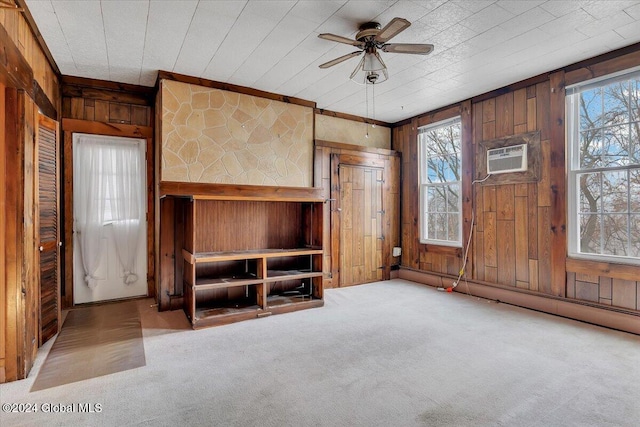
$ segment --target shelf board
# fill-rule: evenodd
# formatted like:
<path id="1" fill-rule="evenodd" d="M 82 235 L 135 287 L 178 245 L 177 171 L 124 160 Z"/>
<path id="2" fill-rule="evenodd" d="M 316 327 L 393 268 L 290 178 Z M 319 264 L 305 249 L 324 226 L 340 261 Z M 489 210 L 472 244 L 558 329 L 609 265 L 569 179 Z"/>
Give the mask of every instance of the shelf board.
<path id="1" fill-rule="evenodd" d="M 316 307 L 320 307 L 324 305 L 324 300 L 308 296 L 297 295 L 299 296 L 273 296 L 267 297 L 267 306 L 266 310 L 272 314 L 278 314 L 296 311 Z"/>
<path id="2" fill-rule="evenodd" d="M 168 196 L 191 197 L 196 200 L 229 200 L 262 201 L 290 202 L 323 203 L 325 199 L 322 188 L 316 187 L 291 187 L 269 186 L 223 184 L 193 183 L 162 181 L 159 185 L 160 197 Z"/>
<path id="3" fill-rule="evenodd" d="M 195 320 L 202 320 L 207 317 L 228 315 L 237 314 L 242 312 L 246 312 L 255 311 L 261 308 L 257 305 L 237 305 L 239 306 L 219 307 L 214 308 L 206 307 L 201 307 L 196 309 L 195 316 Z"/>
<path id="4" fill-rule="evenodd" d="M 253 276 L 244 276 L 246 277 L 212 278 L 200 278 L 196 279 L 196 285 L 194 288 L 196 292 L 203 290 L 218 289 L 251 285 L 260 285 L 264 280 Z"/>
<path id="5" fill-rule="evenodd" d="M 282 281 L 309 278 L 318 277 L 323 277 L 323 272 L 315 272 L 306 270 L 267 270 L 267 277 L 264 281 L 269 282 Z"/>
<path id="6" fill-rule="evenodd" d="M 258 249 L 235 251 L 207 252 L 202 252 L 194 254 L 184 249 L 183 250 L 184 259 L 191 264 L 196 263 L 241 260 L 248 259 L 271 258 L 295 256 L 314 255 L 322 255 L 322 248 L 295 248 L 291 249 Z"/>
<path id="7" fill-rule="evenodd" d="M 250 319 L 258 318 L 263 311 L 256 305 L 242 307 L 202 308 L 196 309 L 195 317 L 192 321 L 192 325 L 195 330 L 203 327 L 223 325 Z"/>

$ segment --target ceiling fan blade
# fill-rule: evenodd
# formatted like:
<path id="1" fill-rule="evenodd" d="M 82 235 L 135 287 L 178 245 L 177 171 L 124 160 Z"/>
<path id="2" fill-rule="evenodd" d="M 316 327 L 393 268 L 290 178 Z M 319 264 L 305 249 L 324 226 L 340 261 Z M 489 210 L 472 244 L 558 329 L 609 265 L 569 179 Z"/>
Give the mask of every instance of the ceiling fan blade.
<path id="1" fill-rule="evenodd" d="M 381 49 L 385 52 L 393 53 L 410 54 L 417 54 L 426 55 L 432 52 L 435 47 L 431 44 L 413 44 L 393 43 L 383 45 Z"/>
<path id="2" fill-rule="evenodd" d="M 401 32 L 408 28 L 411 24 L 407 19 L 395 17 L 386 26 L 381 29 L 379 33 L 375 36 L 374 40 L 380 43 L 384 43 L 394 37 Z"/>
<path id="3" fill-rule="evenodd" d="M 319 38 L 336 42 L 355 46 L 359 47 L 363 47 L 364 43 L 357 40 L 351 39 L 341 36 L 333 34 L 327 33 L 323 33 L 318 35 Z"/>
<path id="4" fill-rule="evenodd" d="M 344 55 L 320 65 L 318 66 L 321 68 L 328 68 L 335 65 L 359 55 L 364 51 L 356 51 L 351 53 Z"/>

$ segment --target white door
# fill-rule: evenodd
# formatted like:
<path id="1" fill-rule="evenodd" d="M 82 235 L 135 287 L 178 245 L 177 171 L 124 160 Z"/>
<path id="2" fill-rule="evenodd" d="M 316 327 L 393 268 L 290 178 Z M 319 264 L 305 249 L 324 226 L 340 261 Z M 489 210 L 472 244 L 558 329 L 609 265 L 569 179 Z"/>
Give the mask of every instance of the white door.
<path id="1" fill-rule="evenodd" d="M 147 295 L 146 200 L 146 182 L 145 139 L 110 137 L 75 133 L 73 139 L 74 268 L 74 304 L 102 301 Z"/>

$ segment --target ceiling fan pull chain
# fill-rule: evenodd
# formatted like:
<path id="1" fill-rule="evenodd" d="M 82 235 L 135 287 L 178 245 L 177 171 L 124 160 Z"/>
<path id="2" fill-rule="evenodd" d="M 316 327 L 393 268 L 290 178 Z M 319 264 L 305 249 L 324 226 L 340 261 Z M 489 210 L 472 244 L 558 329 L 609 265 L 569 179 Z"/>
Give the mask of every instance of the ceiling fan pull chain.
<path id="1" fill-rule="evenodd" d="M 372 86 L 372 118 L 374 122 L 376 118 L 375 107 L 375 83 L 373 83 Z M 372 123 L 372 128 L 375 128 L 375 123 Z"/>
<path id="2" fill-rule="evenodd" d="M 366 107 L 365 115 L 365 119 L 369 116 L 369 103 L 368 88 L 368 84 L 365 83 L 365 109 Z M 366 121 L 365 121 L 366 131 L 365 138 L 368 138 L 369 136 L 368 130 L 368 126 L 366 126 Z"/>

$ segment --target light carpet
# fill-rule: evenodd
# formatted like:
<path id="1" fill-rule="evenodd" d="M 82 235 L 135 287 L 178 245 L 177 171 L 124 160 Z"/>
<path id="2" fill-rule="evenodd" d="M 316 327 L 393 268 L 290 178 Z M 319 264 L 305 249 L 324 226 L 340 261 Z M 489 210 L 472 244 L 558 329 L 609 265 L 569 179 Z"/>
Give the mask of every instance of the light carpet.
<path id="1" fill-rule="evenodd" d="M 155 313 L 147 300 L 140 303 L 144 340 L 146 366 L 40 391 L 28 393 L 49 345 L 40 350 L 34 371 L 28 379 L 0 386 L 1 402 L 60 403 L 101 403 L 101 413 L 1 413 L 0 423 L 3 427 L 18 425 L 138 425 L 161 426 L 186 425 L 225 426 L 638 426 L 640 417 L 640 337 L 537 312 L 454 293 L 441 293 L 432 288 L 399 279 L 342 289 L 327 290 L 325 307 L 195 331 L 189 330 L 182 312 Z"/>

